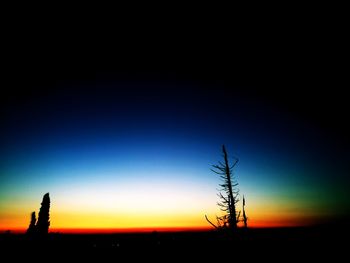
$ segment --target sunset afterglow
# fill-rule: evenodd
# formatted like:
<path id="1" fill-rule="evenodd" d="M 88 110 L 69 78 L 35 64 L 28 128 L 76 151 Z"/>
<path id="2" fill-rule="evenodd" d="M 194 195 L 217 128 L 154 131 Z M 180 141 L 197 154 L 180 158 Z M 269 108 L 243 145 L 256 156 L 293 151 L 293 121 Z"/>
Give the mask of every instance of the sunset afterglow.
<path id="1" fill-rule="evenodd" d="M 1 149 L 0 192 L 0 230 L 25 231 L 29 224 L 31 211 L 38 213 L 43 195 L 49 191 L 51 200 L 50 215 L 50 231 L 64 232 L 115 231 L 181 229 L 211 229 L 205 218 L 205 214 L 214 221 L 222 213 L 216 204 L 220 178 L 209 169 L 222 158 L 221 145 L 227 145 L 230 163 L 234 155 L 240 159 L 233 173 L 239 184 L 240 196 L 246 196 L 246 210 L 250 227 L 269 227 L 300 226 L 317 224 L 331 214 L 337 215 L 339 207 L 346 202 L 342 180 L 332 182 L 333 176 L 342 178 L 343 170 L 332 170 L 332 164 L 325 156 L 331 144 L 314 128 L 284 113 L 272 110 L 263 103 L 212 89 L 201 92 L 187 84 L 180 83 L 175 87 L 160 83 L 150 83 L 146 87 L 139 83 L 104 83 L 97 87 L 83 86 L 58 89 L 54 92 L 27 99 L 23 105 L 16 102 L 9 103 L 3 133 L 3 145 Z M 237 211 L 242 210 L 242 201 L 237 204 Z"/>

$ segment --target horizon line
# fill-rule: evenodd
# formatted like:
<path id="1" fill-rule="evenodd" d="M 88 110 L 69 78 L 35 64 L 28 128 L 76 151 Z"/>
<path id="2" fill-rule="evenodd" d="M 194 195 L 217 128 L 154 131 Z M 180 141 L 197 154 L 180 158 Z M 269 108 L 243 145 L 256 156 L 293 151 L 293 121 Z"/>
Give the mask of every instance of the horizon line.
<path id="1" fill-rule="evenodd" d="M 141 233 L 164 232 L 196 232 L 217 230 L 210 226 L 205 227 L 203 226 L 201 227 L 142 227 L 120 228 L 55 228 L 49 229 L 49 234 L 102 234 L 135 233 Z M 308 225 L 303 226 L 297 225 L 292 226 L 290 225 L 283 226 L 279 225 L 273 226 L 249 226 L 248 229 L 265 229 L 288 228 L 294 228 L 313 227 Z M 7 232 L 15 234 L 25 234 L 28 228 L 15 228 L 11 229 L 1 228 L 0 233 L 7 233 Z M 239 229 L 243 229 L 245 227 L 238 227 Z"/>

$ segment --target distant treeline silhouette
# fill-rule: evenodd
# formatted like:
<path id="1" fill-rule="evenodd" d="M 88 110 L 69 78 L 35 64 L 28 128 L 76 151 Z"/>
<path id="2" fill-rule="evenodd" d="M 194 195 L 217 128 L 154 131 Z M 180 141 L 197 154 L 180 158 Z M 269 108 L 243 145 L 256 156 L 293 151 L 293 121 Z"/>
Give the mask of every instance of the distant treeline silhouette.
<path id="1" fill-rule="evenodd" d="M 36 220 L 36 215 L 34 210 L 31 214 L 31 219 L 30 224 L 27 230 L 27 234 L 30 235 L 44 235 L 48 234 L 50 223 L 50 218 L 49 214 L 50 206 L 50 200 L 49 193 L 46 193 L 43 197 L 40 210 L 38 216 L 38 220 Z"/>

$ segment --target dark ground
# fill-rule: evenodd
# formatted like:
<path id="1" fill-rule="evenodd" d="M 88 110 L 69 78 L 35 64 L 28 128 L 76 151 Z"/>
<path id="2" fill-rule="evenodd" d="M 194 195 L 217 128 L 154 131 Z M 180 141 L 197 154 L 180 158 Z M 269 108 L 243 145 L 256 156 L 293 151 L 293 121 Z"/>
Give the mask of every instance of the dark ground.
<path id="1" fill-rule="evenodd" d="M 74 257 L 81 259 L 90 259 L 123 258 L 127 256 L 129 260 L 133 258 L 152 259 L 168 259 L 166 261 L 186 259 L 194 257 L 198 259 L 215 258 L 229 259 L 227 258 L 248 260 L 259 259 L 295 260 L 337 258 L 341 259 L 347 255 L 346 241 L 349 231 L 345 230 L 334 229 L 319 227 L 321 228 L 289 228 L 267 229 L 255 229 L 241 230 L 238 234 L 231 236 L 226 234 L 211 231 L 205 232 L 164 232 L 116 234 L 51 234 L 45 238 L 39 239 L 34 239 L 24 235 L 8 234 L 0 234 L 0 243 L 2 254 L 11 255 L 15 258 L 30 254 L 38 256 L 41 252 L 57 258 Z"/>

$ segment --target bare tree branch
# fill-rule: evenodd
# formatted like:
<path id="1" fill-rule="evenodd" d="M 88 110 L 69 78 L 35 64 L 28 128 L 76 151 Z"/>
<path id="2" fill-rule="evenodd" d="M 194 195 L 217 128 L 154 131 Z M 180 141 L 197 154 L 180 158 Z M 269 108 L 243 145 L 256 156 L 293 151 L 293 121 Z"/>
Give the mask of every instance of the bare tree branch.
<path id="1" fill-rule="evenodd" d="M 219 228 L 214 224 L 208 219 L 207 215 L 205 215 L 205 216 L 206 220 L 216 229 Z"/>

